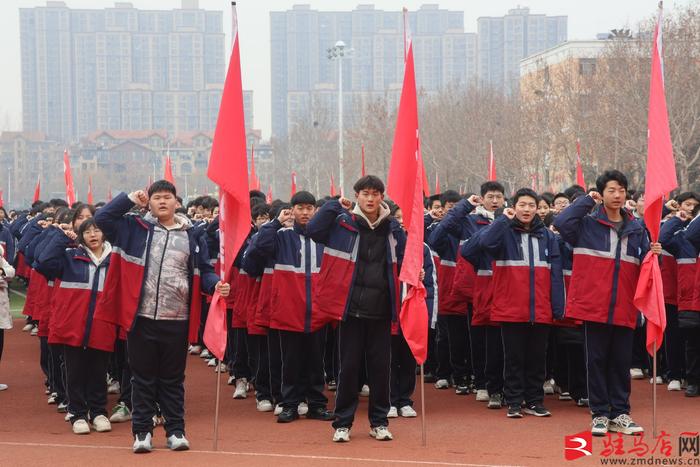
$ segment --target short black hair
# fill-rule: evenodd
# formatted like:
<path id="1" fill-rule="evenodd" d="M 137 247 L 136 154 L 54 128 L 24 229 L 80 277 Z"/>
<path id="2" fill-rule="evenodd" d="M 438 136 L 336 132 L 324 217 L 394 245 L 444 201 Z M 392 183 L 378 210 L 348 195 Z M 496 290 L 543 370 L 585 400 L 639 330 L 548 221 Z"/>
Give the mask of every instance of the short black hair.
<path id="1" fill-rule="evenodd" d="M 73 211 L 73 214 L 70 221 L 71 225 L 73 225 L 77 219 L 77 218 L 84 209 L 88 209 L 90 211 L 91 215 L 94 215 L 95 211 L 95 207 L 92 207 L 94 206 L 87 204 L 81 203 L 77 205 Z"/>
<path id="2" fill-rule="evenodd" d="M 289 203 L 293 206 L 304 204 L 309 204 L 315 206 L 316 202 L 314 195 L 307 191 L 297 191 L 292 197 Z"/>
<path id="3" fill-rule="evenodd" d="M 700 202 L 700 195 L 694 192 L 690 191 L 686 192 L 684 192 L 675 197 L 675 201 L 676 201 L 680 204 L 689 199 L 694 199 L 699 202 Z"/>
<path id="4" fill-rule="evenodd" d="M 596 183 L 596 187 L 598 192 L 602 194 L 608 182 L 615 181 L 621 185 L 626 191 L 628 188 L 628 182 L 627 178 L 623 173 L 618 170 L 607 170 L 597 178 Z"/>
<path id="5" fill-rule="evenodd" d="M 543 200 L 545 200 L 551 207 L 553 204 L 554 198 L 554 194 L 550 192 L 545 192 L 540 194 L 540 198 Z"/>
<path id="6" fill-rule="evenodd" d="M 201 205 L 204 209 L 213 210 L 214 208 L 219 206 L 219 205 L 218 201 L 214 198 L 210 196 L 204 196 L 202 200 L 201 201 Z"/>
<path id="7" fill-rule="evenodd" d="M 558 192 L 560 193 L 555 194 L 552 200 L 552 202 L 554 202 L 559 198 L 565 198 L 570 201 L 571 200 L 570 196 L 563 192 Z"/>
<path id="8" fill-rule="evenodd" d="M 519 188 L 513 196 L 512 201 L 514 207 L 520 198 L 525 196 L 530 197 L 534 199 L 536 204 L 538 204 L 540 199 L 539 195 L 535 191 L 530 188 Z"/>
<path id="9" fill-rule="evenodd" d="M 376 190 L 383 194 L 385 191 L 385 185 L 379 177 L 372 175 L 367 175 L 357 180 L 353 187 L 356 194 L 363 190 L 371 189 Z"/>
<path id="10" fill-rule="evenodd" d="M 444 207 L 446 203 L 450 202 L 455 203 L 460 202 L 461 198 L 458 192 L 454 190 L 446 190 L 439 195 L 441 204 Z"/>
<path id="11" fill-rule="evenodd" d="M 279 200 L 275 200 L 271 205 L 270 213 L 270 217 L 272 218 L 276 218 L 282 210 L 291 208 L 291 205 L 287 203 L 282 202 Z"/>
<path id="12" fill-rule="evenodd" d="M 262 191 L 258 190 L 250 190 L 249 192 L 249 196 L 251 199 L 254 198 L 259 198 L 263 200 L 266 200 L 266 196 Z"/>
<path id="13" fill-rule="evenodd" d="M 67 207 L 58 207 L 54 214 L 54 219 L 56 223 L 61 224 L 65 224 L 70 223 L 73 217 L 74 211 Z"/>
<path id="14" fill-rule="evenodd" d="M 577 184 L 574 184 L 564 190 L 564 194 L 571 200 L 575 198 L 577 193 L 584 193 L 585 195 L 585 188 Z"/>
<path id="15" fill-rule="evenodd" d="M 433 203 L 436 201 L 440 202 L 441 205 L 442 203 L 440 199 L 441 195 L 439 194 L 435 194 L 426 198 L 424 204 L 427 209 L 431 208 Z"/>
<path id="16" fill-rule="evenodd" d="M 270 206 L 266 204 L 263 203 L 259 203 L 252 207 L 251 212 L 251 217 L 253 221 L 257 219 L 258 217 L 271 214 L 270 213 Z"/>
<path id="17" fill-rule="evenodd" d="M 173 184 L 166 180 L 158 180 L 150 185 L 148 189 L 148 195 L 150 199 L 155 193 L 162 192 L 168 192 L 174 194 L 172 195 L 177 197 L 176 188 Z"/>
<path id="18" fill-rule="evenodd" d="M 31 204 L 31 208 L 33 208 L 40 205 L 44 203 L 43 201 L 39 200 L 36 201 Z"/>
<path id="19" fill-rule="evenodd" d="M 55 199 L 51 199 L 48 203 L 50 206 L 55 208 L 60 207 L 69 207 L 68 203 L 64 200 L 59 198 L 53 198 Z"/>
<path id="20" fill-rule="evenodd" d="M 79 244 L 85 245 L 84 235 L 85 231 L 91 227 L 99 228 L 95 222 L 94 218 L 89 218 L 82 223 L 78 229 L 77 235 Z M 104 239 L 104 234 L 103 237 Z"/>
<path id="21" fill-rule="evenodd" d="M 505 195 L 505 190 L 504 186 L 500 183 L 496 181 L 487 181 L 482 184 L 480 188 L 480 193 L 482 197 L 485 196 L 487 192 L 492 191 L 498 191 Z"/>

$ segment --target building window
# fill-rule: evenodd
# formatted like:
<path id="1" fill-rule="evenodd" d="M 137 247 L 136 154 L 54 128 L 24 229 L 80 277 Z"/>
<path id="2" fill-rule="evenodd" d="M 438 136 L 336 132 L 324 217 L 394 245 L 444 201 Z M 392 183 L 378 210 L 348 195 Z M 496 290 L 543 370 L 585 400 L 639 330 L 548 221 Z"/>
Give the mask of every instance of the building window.
<path id="1" fill-rule="evenodd" d="M 596 70 L 596 59 L 592 58 L 583 58 L 579 60 L 579 75 L 586 76 L 590 76 L 595 74 Z"/>

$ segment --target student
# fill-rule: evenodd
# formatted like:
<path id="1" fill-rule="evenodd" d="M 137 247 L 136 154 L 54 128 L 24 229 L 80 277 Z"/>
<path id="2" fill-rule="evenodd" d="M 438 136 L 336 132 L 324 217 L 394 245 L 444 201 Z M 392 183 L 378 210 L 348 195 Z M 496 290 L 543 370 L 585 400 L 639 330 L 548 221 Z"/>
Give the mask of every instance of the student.
<path id="1" fill-rule="evenodd" d="M 4 336 L 5 330 L 12 329 L 12 317 L 10 311 L 10 305 L 8 293 L 8 283 L 7 281 L 13 278 L 15 274 L 15 270 L 4 257 L 4 250 L 2 246 L 0 246 L 0 359 L 1 361 L 4 344 Z M 0 391 L 4 391 L 8 389 L 7 384 L 0 384 Z"/>
<path id="2" fill-rule="evenodd" d="M 627 177 L 617 170 L 608 170 L 596 179 L 597 190 L 579 198 L 556 217 L 554 224 L 564 240 L 573 247 L 573 269 L 570 288 L 568 292 L 565 316 L 584 321 L 584 332 L 587 368 L 589 402 L 592 414 L 592 435 L 604 436 L 610 431 L 626 434 L 635 434 L 645 431 L 629 417 L 630 409 L 629 397 L 631 388 L 630 371 L 633 347 L 633 339 L 638 313 L 633 301 L 641 262 L 650 248 L 648 237 L 642 226 L 630 213 L 623 209 L 628 186 Z M 661 254 L 661 245 L 657 243 L 650 246 L 655 254 Z"/>
<path id="3" fill-rule="evenodd" d="M 272 280 L 272 301 L 270 305 L 270 328 L 278 330 L 282 356 L 282 411 L 276 420 L 280 423 L 289 423 L 299 418 L 298 406 L 303 402 L 309 403 L 306 418 L 327 421 L 333 420 L 333 414 L 326 409 L 328 400 L 324 394 L 323 343 L 325 334 L 322 329 L 326 322 L 322 320 L 311 300 L 316 295 L 318 275 L 324 248 L 315 242 L 308 232 L 308 225 L 314 214 L 316 201 L 311 192 L 299 191 L 291 199 L 292 209 L 282 209 L 276 219 L 261 226 L 257 235 L 252 239 L 247 254 L 274 260 L 274 272 Z M 292 218 L 294 222 L 293 227 L 282 227 Z"/>
<path id="4" fill-rule="evenodd" d="M 368 415 L 370 422 L 370 436 L 383 441 L 394 439 L 388 428 L 387 414 L 390 408 L 390 377 L 391 323 L 397 319 L 400 302 L 399 268 L 403 257 L 406 236 L 398 222 L 390 216 L 389 208 L 384 201 L 384 184 L 377 176 L 368 175 L 359 179 L 354 186 L 356 205 L 346 198 L 326 202 L 307 226 L 307 234 L 317 242 L 325 245 L 323 266 L 314 300 L 320 314 L 332 320 L 340 320 L 338 327 L 338 343 L 340 363 L 336 400 L 333 442 L 345 442 L 350 440 L 350 433 L 358 403 L 358 382 L 361 365 L 365 362 L 370 390 Z"/>
<path id="5" fill-rule="evenodd" d="M 189 443 L 185 436 L 184 409 L 184 381 L 188 339 L 196 341 L 201 309 L 200 292 L 213 293 L 216 288 L 224 298 L 229 295 L 230 286 L 219 281 L 210 264 L 207 246 L 203 238 L 196 238 L 188 218 L 176 214 L 176 188 L 170 183 L 161 179 L 150 186 L 147 193 L 139 190 L 130 194 L 121 193 L 96 213 L 95 221 L 113 246 L 110 271 L 105 281 L 103 296 L 96 309 L 95 318 L 118 325 L 128 330 L 127 344 L 132 375 L 132 431 L 134 435 L 133 451 L 137 453 L 151 452 L 153 421 L 157 401 L 165 418 L 165 428 L 168 448 L 172 450 L 189 450 Z M 135 206 L 150 210 L 143 219 L 127 213 Z"/>
<path id="6" fill-rule="evenodd" d="M 65 363 L 68 410 L 74 434 L 90 434 L 90 425 L 97 432 L 111 432 L 111 425 L 106 416 L 107 392 L 106 378 L 109 353 L 113 351 L 116 334 L 116 326 L 94 319 L 95 306 L 102 292 L 101 288 L 108 270 L 111 247 L 93 220 L 89 219 L 81 223 L 77 233 L 68 228 L 53 235 L 35 263 L 37 270 L 47 277 L 56 281 L 52 298 L 53 308 L 48 339 L 49 344 L 62 344 Z M 77 239 L 80 246 L 76 248 L 69 248 Z"/>
<path id="7" fill-rule="evenodd" d="M 546 373 L 546 357 L 549 329 L 553 318 L 562 318 L 564 307 L 564 287 L 558 243 L 554 234 L 546 228 L 537 214 L 538 195 L 532 189 L 522 188 L 513 197 L 513 208 L 506 208 L 505 213 L 479 235 L 479 245 L 493 257 L 493 291 L 511 291 L 507 293 L 494 293 L 490 319 L 501 324 L 504 353 L 504 395 L 508 408 L 507 417 L 520 419 L 524 413 L 540 417 L 550 416 L 550 412 L 543 405 L 544 396 L 543 385 Z M 513 283 L 521 286 L 513 288 Z"/>

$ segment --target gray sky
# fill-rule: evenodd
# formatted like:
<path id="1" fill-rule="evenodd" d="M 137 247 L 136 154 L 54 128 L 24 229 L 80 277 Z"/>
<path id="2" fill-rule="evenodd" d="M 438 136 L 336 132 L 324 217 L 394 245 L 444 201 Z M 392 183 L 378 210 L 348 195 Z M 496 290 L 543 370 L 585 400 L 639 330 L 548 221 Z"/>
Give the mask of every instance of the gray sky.
<path id="1" fill-rule="evenodd" d="M 438 3 L 441 8 L 465 11 L 465 32 L 476 32 L 476 21 L 479 16 L 500 16 L 518 5 L 518 0 L 422 0 L 359 0 L 290 1 L 286 0 L 238 0 L 239 36 L 241 47 L 243 88 L 254 90 L 255 126 L 262 129 L 265 137 L 270 134 L 270 96 L 269 11 L 281 11 L 289 9 L 295 4 L 310 3 L 313 9 L 350 11 L 360 3 L 374 3 L 376 9 L 398 10 L 403 6 L 414 10 L 425 3 Z M 657 0 L 522 0 L 521 5 L 530 7 L 532 13 L 542 13 L 550 15 L 568 15 L 568 39 L 593 39 L 596 33 L 625 26 L 634 26 L 641 20 L 655 13 Z M 11 129 L 21 129 L 21 75 L 19 33 L 19 8 L 45 5 L 45 0 L 0 0 L 0 64 L 2 68 L 0 75 L 0 127 L 5 128 L 8 116 Z M 199 0 L 200 8 L 211 10 L 224 10 L 224 27 L 230 37 L 231 23 L 230 0 Z M 171 9 L 180 7 L 180 0 L 130 0 L 134 7 L 146 9 Z M 64 0 L 69 8 L 101 8 L 114 6 L 114 0 Z M 666 0 L 665 5 L 666 11 L 694 0 Z"/>

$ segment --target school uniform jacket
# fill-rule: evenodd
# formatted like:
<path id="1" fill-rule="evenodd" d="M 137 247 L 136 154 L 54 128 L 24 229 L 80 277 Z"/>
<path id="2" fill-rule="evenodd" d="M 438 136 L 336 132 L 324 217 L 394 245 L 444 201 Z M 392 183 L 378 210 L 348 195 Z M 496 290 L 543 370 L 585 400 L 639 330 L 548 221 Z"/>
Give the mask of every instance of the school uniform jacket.
<path id="1" fill-rule="evenodd" d="M 260 258 L 274 259 L 274 272 L 272 278 L 270 313 L 270 328 L 280 330 L 309 333 L 317 331 L 326 323 L 313 305 L 312 299 L 317 292 L 319 273 L 324 250 L 322 245 L 315 242 L 302 227 L 296 224 L 292 227 L 284 227 L 279 220 L 275 219 L 259 227 L 259 231 L 251 240 L 247 253 Z M 257 267 L 258 273 L 265 268 Z"/>
<path id="2" fill-rule="evenodd" d="M 306 231 L 313 240 L 324 245 L 322 265 L 316 293 L 313 298 L 315 307 L 325 320 L 332 321 L 345 320 L 350 306 L 355 280 L 355 275 L 360 239 L 360 229 L 356 215 L 343 208 L 338 200 L 330 200 L 321 207 L 308 224 Z M 396 321 L 401 303 L 400 296 L 399 271 L 405 249 L 406 235 L 396 219 L 390 218 L 390 231 L 385 241 L 387 263 L 386 267 L 389 289 L 389 298 L 392 315 L 392 321 Z"/>
<path id="3" fill-rule="evenodd" d="M 700 216 L 696 216 L 688 225 L 685 231 L 685 239 L 692 244 L 696 251 L 700 252 L 700 220 Z M 696 302 L 700 304 L 700 268 L 696 267 L 696 271 L 694 283 L 694 287 L 695 293 L 694 297 Z"/>
<path id="4" fill-rule="evenodd" d="M 493 260 L 492 256 L 480 246 L 479 239 L 484 229 L 478 231 L 463 243 L 459 253 L 473 267 L 475 274 L 473 300 L 473 310 L 471 324 L 477 326 L 497 325 L 497 323 L 491 321 L 491 311 L 494 291 L 492 278 L 493 274 L 492 264 Z"/>
<path id="5" fill-rule="evenodd" d="M 251 258 L 250 252 L 247 248 L 241 263 L 241 270 L 246 272 L 249 276 L 254 278 L 255 280 L 248 295 L 248 299 L 243 307 L 246 318 L 246 328 L 249 335 L 266 335 L 267 331 L 266 327 L 262 327 L 256 323 L 256 314 L 261 298 L 262 282 L 264 278 L 264 258 L 259 261 L 254 261 L 254 258 Z"/>
<path id="6" fill-rule="evenodd" d="M 700 294 L 696 292 L 696 279 L 698 251 L 692 243 L 687 240 L 685 228 L 689 223 L 674 217 L 662 223 L 658 241 L 662 244 L 664 250 L 670 254 L 670 258 L 675 259 L 677 266 L 677 305 L 679 310 L 686 311 L 700 311 Z M 663 255 L 662 262 L 667 261 L 667 256 Z M 667 285 L 664 281 L 664 290 Z"/>
<path id="7" fill-rule="evenodd" d="M 526 230 L 516 221 L 502 216 L 481 232 L 478 244 L 493 257 L 493 287 L 494 291 L 490 320 L 497 322 L 524 322 L 546 324 L 551 324 L 554 317 L 560 319 L 564 313 L 565 296 L 561 261 L 558 242 L 554 234 L 548 230 L 538 217 L 534 219 L 530 230 Z"/>
<path id="8" fill-rule="evenodd" d="M 110 260 L 109 254 L 97 265 L 83 247 L 70 248 L 70 239 L 60 232 L 52 238 L 36 261 L 36 269 L 55 283 L 52 299 L 52 315 L 48 338 L 49 344 L 61 344 L 112 352 L 117 334 L 116 325 L 94 319 L 96 304 L 103 291 Z M 104 247 L 110 248 L 107 242 Z"/>
<path id="9" fill-rule="evenodd" d="M 422 282 L 426 290 L 426 296 L 425 300 L 428 313 L 428 325 L 430 329 L 435 329 L 437 321 L 438 312 L 437 305 L 437 298 L 438 290 L 436 269 L 433 259 L 433 253 L 428 245 L 424 243 L 424 248 L 423 269 L 425 273 L 424 278 Z M 400 320 L 392 323 L 392 335 L 397 335 L 400 328 Z M 402 299 L 408 291 L 406 283 L 401 283 L 402 287 Z"/>
<path id="10" fill-rule="evenodd" d="M 0 222 L 0 247 L 2 247 L 2 255 L 9 264 L 14 264 L 16 243 L 15 239 L 10 230 L 10 225 L 4 222 Z"/>
<path id="11" fill-rule="evenodd" d="M 555 218 L 554 224 L 563 239 L 573 247 L 573 269 L 570 288 L 568 292 L 565 316 L 569 318 L 635 328 L 637 321 L 638 311 L 633 303 L 641 262 L 649 249 L 648 235 L 640 223 L 623 210 L 624 222 L 618 233 L 608 219 L 602 205 L 596 207 L 595 201 L 589 196 L 582 196 Z"/>
<path id="12" fill-rule="evenodd" d="M 148 259 L 153 235 L 154 225 L 138 216 L 126 214 L 135 206 L 126 193 L 121 193 L 106 205 L 96 212 L 95 221 L 112 245 L 112 252 L 109 271 L 106 277 L 104 290 L 95 310 L 95 318 L 117 325 L 126 330 L 132 329 L 142 296 L 144 280 L 148 272 Z M 188 337 L 190 342 L 197 342 L 201 311 L 201 290 L 212 294 L 219 279 L 208 261 L 209 257 L 206 242 L 190 228 L 186 230 L 188 236 L 190 252 L 188 263 L 189 279 L 189 330 Z"/>

